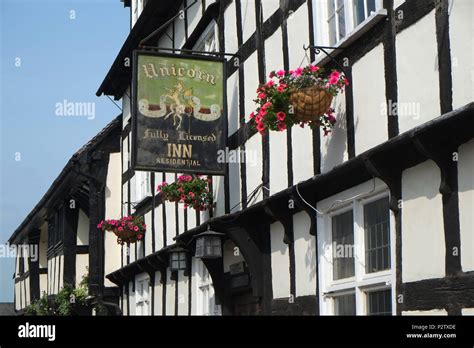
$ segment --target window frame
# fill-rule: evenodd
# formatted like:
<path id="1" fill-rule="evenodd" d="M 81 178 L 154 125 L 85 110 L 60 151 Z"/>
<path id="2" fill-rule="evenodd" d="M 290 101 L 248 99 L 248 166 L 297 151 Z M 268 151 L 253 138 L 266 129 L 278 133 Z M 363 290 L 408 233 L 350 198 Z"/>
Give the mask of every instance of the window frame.
<path id="1" fill-rule="evenodd" d="M 330 251 L 331 264 L 330 277 L 332 284 L 339 285 L 353 282 L 355 279 L 355 263 L 356 261 L 354 257 L 354 276 L 346 278 L 334 279 L 333 264 L 334 255 L 333 254 L 333 218 L 340 215 L 348 212 L 349 211 L 353 211 L 352 204 L 348 204 L 340 207 L 341 208 L 331 212 L 328 214 L 329 220 L 327 227 L 330 240 L 330 245 L 331 253 Z M 353 229 L 354 239 L 355 244 L 355 236 L 356 232 L 354 227 Z M 353 224 L 355 224 L 355 219 L 353 214 Z M 353 252 L 355 252 L 355 248 L 353 248 Z"/>
<path id="2" fill-rule="evenodd" d="M 358 28 L 366 25 L 369 21 L 371 15 L 368 11 L 367 0 L 364 0 L 364 12 L 365 18 L 361 23 L 357 24 L 355 22 L 355 17 L 354 6 L 357 0 L 343 0 L 345 35 L 341 38 L 339 38 L 340 31 L 338 21 L 335 22 L 336 40 L 332 45 L 330 40 L 329 19 L 329 10 L 330 6 L 333 6 L 334 15 L 337 20 L 336 8 L 340 8 L 337 5 L 337 0 L 325 0 L 323 1 L 316 1 L 315 5 L 313 9 L 316 23 L 314 27 L 316 42 L 317 45 L 323 45 L 336 47 L 343 41 L 353 34 Z M 383 9 L 383 0 L 375 0 L 375 13 Z"/>
<path id="3" fill-rule="evenodd" d="M 150 196 L 152 196 L 151 189 L 151 172 L 147 171 L 136 171 L 135 174 L 135 202 L 139 202 L 146 198 Z"/>
<path id="4" fill-rule="evenodd" d="M 149 275 L 146 274 L 135 277 L 135 314 L 145 316 L 150 315 L 151 304 L 150 293 L 150 280 Z M 140 289 L 140 284 L 144 284 L 144 294 L 140 294 L 139 288 Z M 147 313 L 143 310 L 146 309 Z M 139 310 L 140 307 L 140 312 Z"/>
<path id="5" fill-rule="evenodd" d="M 196 301 L 193 301 L 193 305 L 195 309 L 194 315 L 209 316 L 217 316 L 222 315 L 222 311 L 221 306 L 216 303 L 216 299 L 215 292 L 211 276 L 204 263 L 200 258 L 193 257 L 192 261 L 192 265 L 194 272 L 195 285 Z M 204 289 L 206 289 L 208 294 L 207 298 L 204 297 Z"/>
<path id="6" fill-rule="evenodd" d="M 334 315 L 335 307 L 335 297 L 355 293 L 356 303 L 356 315 L 368 315 L 367 293 L 373 291 L 391 289 L 392 293 L 392 314 L 396 314 L 396 307 L 394 290 L 396 265 L 395 260 L 395 221 L 393 213 L 389 208 L 390 250 L 390 269 L 369 273 L 365 273 L 365 239 L 364 216 L 364 206 L 368 204 L 386 197 L 390 197 L 388 190 L 384 184 L 379 183 L 373 193 L 357 198 L 335 208 L 323 215 L 318 217 L 318 230 L 324 231 L 322 237 L 318 244 L 319 261 L 318 266 L 320 305 L 322 315 Z M 354 236 L 354 277 L 334 280 L 333 275 L 332 217 L 353 210 Z M 340 194 L 327 198 L 323 202 L 318 202 L 318 207 L 324 211 L 323 207 L 331 204 L 338 199 L 348 199 L 366 191 L 369 185 L 365 183 L 355 188 L 347 190 Z"/>
<path id="7" fill-rule="evenodd" d="M 192 50 L 200 51 L 213 52 L 218 52 L 219 50 L 218 29 L 217 23 L 213 18 L 208 25 L 203 31 L 193 46 Z M 205 44 L 203 48 L 199 48 L 203 43 L 204 45 L 207 38 L 212 35 L 214 35 L 215 49 L 211 51 L 207 50 L 205 46 Z"/>

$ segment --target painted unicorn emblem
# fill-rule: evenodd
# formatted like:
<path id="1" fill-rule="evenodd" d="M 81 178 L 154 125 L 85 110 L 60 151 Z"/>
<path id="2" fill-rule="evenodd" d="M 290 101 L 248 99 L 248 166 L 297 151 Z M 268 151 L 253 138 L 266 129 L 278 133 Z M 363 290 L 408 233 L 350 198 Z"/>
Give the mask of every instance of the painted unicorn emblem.
<path id="1" fill-rule="evenodd" d="M 140 99 L 138 102 L 138 108 L 140 113 L 146 117 L 155 118 L 162 118 L 167 119 L 172 116 L 173 120 L 173 125 L 178 131 L 181 127 L 183 116 L 193 117 L 199 120 L 208 122 L 216 120 L 221 117 L 222 113 L 221 107 L 217 104 L 212 104 L 209 109 L 201 109 L 201 100 L 197 97 L 192 95 L 192 90 L 184 90 L 184 87 L 180 81 L 174 88 L 170 90 L 168 88 L 168 93 L 160 96 L 160 101 L 159 105 L 151 105 L 147 99 Z"/>

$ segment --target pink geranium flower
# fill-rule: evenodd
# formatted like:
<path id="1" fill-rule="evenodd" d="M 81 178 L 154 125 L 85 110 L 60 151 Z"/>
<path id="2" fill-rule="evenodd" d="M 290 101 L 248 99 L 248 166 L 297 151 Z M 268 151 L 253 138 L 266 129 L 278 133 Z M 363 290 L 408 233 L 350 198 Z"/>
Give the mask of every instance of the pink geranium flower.
<path id="1" fill-rule="evenodd" d="M 269 80 L 266 85 L 269 87 L 272 87 L 274 85 L 274 81 L 273 80 Z"/>
<path id="2" fill-rule="evenodd" d="M 331 79 L 336 78 L 334 79 L 339 79 L 340 75 L 340 72 L 339 72 L 335 70 L 330 74 L 329 78 Z"/>
<path id="3" fill-rule="evenodd" d="M 283 121 L 285 120 L 286 116 L 286 114 L 282 111 L 281 111 L 276 114 L 276 115 L 278 119 L 278 120 Z"/>
<path id="4" fill-rule="evenodd" d="M 301 76 L 302 73 L 304 69 L 300 67 L 296 69 L 293 73 L 294 76 Z"/>
<path id="5" fill-rule="evenodd" d="M 338 83 L 339 79 L 338 77 L 332 76 L 331 76 L 329 80 L 329 84 L 332 85 L 334 85 Z"/>
<path id="6" fill-rule="evenodd" d="M 319 70 L 319 67 L 313 65 L 309 65 L 309 69 L 313 72 L 315 72 Z"/>
<path id="7" fill-rule="evenodd" d="M 278 129 L 279 131 L 283 131 L 286 130 L 286 124 L 284 123 L 278 123 Z"/>
<path id="8" fill-rule="evenodd" d="M 263 133 L 263 132 L 265 129 L 265 125 L 262 123 L 258 123 L 257 126 L 257 130 L 259 133 Z"/>
<path id="9" fill-rule="evenodd" d="M 259 99 L 263 99 L 266 98 L 266 94 L 264 93 L 259 93 L 258 96 Z"/>
<path id="10" fill-rule="evenodd" d="M 275 74 L 279 77 L 283 77 L 285 75 L 285 71 L 284 70 L 280 70 Z"/>

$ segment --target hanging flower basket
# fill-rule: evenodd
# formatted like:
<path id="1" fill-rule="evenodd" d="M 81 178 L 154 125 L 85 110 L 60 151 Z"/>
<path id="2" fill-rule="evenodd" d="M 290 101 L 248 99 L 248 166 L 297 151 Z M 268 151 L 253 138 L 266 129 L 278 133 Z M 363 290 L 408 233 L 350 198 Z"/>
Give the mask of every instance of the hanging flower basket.
<path id="1" fill-rule="evenodd" d="M 337 121 L 333 114 L 334 110 L 330 107 L 334 96 L 343 91 L 348 82 L 344 75 L 337 70 L 333 70 L 329 75 L 325 75 L 323 69 L 311 64 L 305 67 L 287 71 L 281 70 L 277 72 L 273 71 L 269 74 L 270 79 L 266 84 L 260 85 L 257 91 L 257 99 L 254 100 L 258 106 L 255 112 L 250 113 L 251 124 L 262 134 L 267 130 L 282 131 L 298 123 L 302 127 L 308 124 L 311 128 L 320 127 L 326 136 Z"/>
<path id="2" fill-rule="evenodd" d="M 144 234 L 146 231 L 146 225 L 142 216 L 128 216 L 122 218 L 118 220 L 111 219 L 107 220 L 102 220 L 97 226 L 100 230 L 105 231 L 113 232 L 117 237 L 117 243 L 122 245 L 126 243 L 134 243 L 138 241 L 143 239 Z"/>
<path id="3" fill-rule="evenodd" d="M 181 175 L 176 182 L 169 184 L 166 181 L 160 184 L 157 189 L 159 193 L 161 193 L 164 199 L 173 202 L 183 203 L 185 208 L 191 207 L 198 211 L 204 211 L 213 207 L 213 197 L 209 187 L 210 181 L 204 177 L 200 176 Z"/>
<path id="4" fill-rule="evenodd" d="M 330 109 L 331 103 L 333 99 L 333 95 L 326 90 L 318 86 L 310 87 L 298 90 L 296 89 L 291 92 L 290 97 L 290 102 L 294 109 L 294 117 L 300 121 L 306 123 L 311 121 L 315 122 Z"/>

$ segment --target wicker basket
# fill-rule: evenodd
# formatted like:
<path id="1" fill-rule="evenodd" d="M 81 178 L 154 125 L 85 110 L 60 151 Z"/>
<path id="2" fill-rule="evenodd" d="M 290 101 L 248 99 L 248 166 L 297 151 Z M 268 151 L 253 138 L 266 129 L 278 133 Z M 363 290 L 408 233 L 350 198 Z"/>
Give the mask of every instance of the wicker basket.
<path id="1" fill-rule="evenodd" d="M 327 112 L 331 104 L 333 97 L 331 94 L 317 86 L 316 86 L 298 90 L 293 90 L 290 96 L 290 102 L 294 108 L 294 116 L 299 120 L 305 122 L 318 120 L 320 116 Z"/>
<path id="2" fill-rule="evenodd" d="M 113 232 L 118 238 L 120 244 L 125 243 L 133 243 L 137 242 L 138 238 L 138 234 L 137 232 L 124 229 L 125 230 L 120 231 L 119 232 L 117 228 L 113 228 Z"/>

